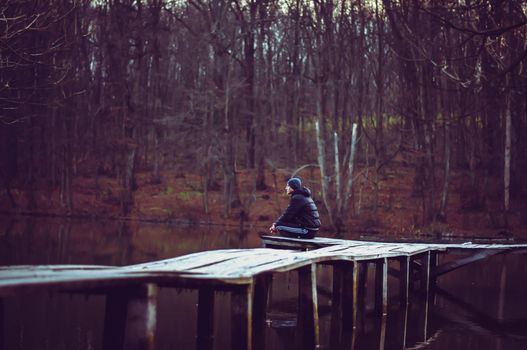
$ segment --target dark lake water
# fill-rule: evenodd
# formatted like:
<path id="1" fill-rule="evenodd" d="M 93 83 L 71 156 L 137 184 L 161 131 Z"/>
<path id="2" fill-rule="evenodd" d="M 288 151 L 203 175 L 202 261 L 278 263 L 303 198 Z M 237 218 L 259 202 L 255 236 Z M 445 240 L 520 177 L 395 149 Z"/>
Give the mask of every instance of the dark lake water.
<path id="1" fill-rule="evenodd" d="M 350 330 L 347 334 L 354 339 L 353 350 L 383 349 L 492 350 L 527 349 L 527 256 L 518 254 L 496 256 L 467 266 L 443 276 L 438 281 L 439 289 L 428 303 L 414 295 L 408 307 L 400 307 L 398 301 L 398 280 L 389 277 L 389 308 L 387 317 L 377 316 L 373 311 L 372 275 L 370 271 L 364 311 L 354 334 Z M 80 264 L 125 265 L 173 257 L 203 250 L 260 247 L 259 233 L 265 233 L 265 227 L 247 228 L 243 233 L 236 227 L 210 226 L 185 226 L 105 221 L 79 221 L 14 218 L 0 218 L 0 265 L 47 264 Z M 41 293 L 0 299 L 0 350 L 28 349 L 71 350 L 101 349 L 105 304 L 104 296 L 95 296 Z M 162 288 L 159 293 L 156 344 L 156 349 L 195 349 L 196 333 L 197 291 Z M 265 334 L 266 349 L 295 349 L 295 342 L 297 285 L 295 273 L 275 275 Z M 318 272 L 320 324 L 322 349 L 338 348 L 331 341 L 330 302 L 327 291 L 331 289 L 332 272 L 330 267 L 319 267 Z M 216 293 L 214 349 L 230 349 L 230 299 L 228 294 Z M 440 257 L 440 263 L 460 256 L 449 255 Z M 359 237 L 351 235 L 345 238 L 355 239 Z"/>

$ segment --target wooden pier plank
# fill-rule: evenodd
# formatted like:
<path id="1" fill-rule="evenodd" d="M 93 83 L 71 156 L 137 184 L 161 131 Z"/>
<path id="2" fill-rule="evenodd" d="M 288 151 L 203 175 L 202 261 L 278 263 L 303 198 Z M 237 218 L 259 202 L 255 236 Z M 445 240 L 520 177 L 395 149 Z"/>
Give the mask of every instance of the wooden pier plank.
<path id="1" fill-rule="evenodd" d="M 307 342 L 305 347 L 319 347 L 318 312 L 315 266 L 320 263 L 339 263 L 348 267 L 341 271 L 335 286 L 342 294 L 336 302 L 342 305 L 344 312 L 341 317 L 344 328 L 351 323 L 355 328 L 363 283 L 359 267 L 370 261 L 377 261 L 377 303 L 385 314 L 387 307 L 387 259 L 396 258 L 400 260 L 401 303 L 407 304 L 410 284 L 410 257 L 420 259 L 420 278 L 422 288 L 428 291 L 430 284 L 436 277 L 470 263 L 504 252 L 525 251 L 527 245 L 437 244 L 423 244 L 352 241 L 324 238 L 305 240 L 282 237 L 274 237 L 269 240 L 274 246 L 294 248 L 313 249 L 306 251 L 263 248 L 253 249 L 229 249 L 201 252 L 159 261 L 121 267 L 84 265 L 70 265 L 10 266 L 0 267 L 0 297 L 43 290 L 58 291 L 109 292 L 105 320 L 106 328 L 103 343 L 103 349 L 153 349 L 154 343 L 157 285 L 182 286 L 194 288 L 206 288 L 199 294 L 198 327 L 205 336 L 202 343 L 198 340 L 198 348 L 209 349 L 212 345 L 212 323 L 214 292 L 220 286 L 229 286 L 232 298 L 233 348 L 248 349 L 262 343 L 255 338 L 254 327 L 260 327 L 265 318 L 265 311 L 271 273 L 299 270 L 299 328 L 307 332 L 301 339 Z M 474 250 L 476 254 L 436 267 L 430 260 L 438 251 Z M 114 339 L 109 338 L 108 334 L 119 335 Z M 352 322 L 347 321 L 351 314 Z"/>

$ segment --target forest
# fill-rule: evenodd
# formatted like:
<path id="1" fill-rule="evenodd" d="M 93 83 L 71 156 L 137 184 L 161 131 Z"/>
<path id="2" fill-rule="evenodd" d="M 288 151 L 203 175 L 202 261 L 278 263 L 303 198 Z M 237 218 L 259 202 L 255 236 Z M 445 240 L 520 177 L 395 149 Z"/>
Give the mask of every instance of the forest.
<path id="1" fill-rule="evenodd" d="M 520 0 L 43 0 L 4 0 L 0 6 L 0 210 L 4 213 L 51 213 L 69 215 L 172 218 L 209 216 L 269 223 L 284 205 L 283 184 L 290 175 L 299 174 L 313 188 L 325 225 L 335 231 L 344 231 L 360 221 L 364 227 L 394 228 L 387 217 L 399 217 L 399 226 L 415 229 L 434 226 L 447 229 L 461 212 L 479 215 L 462 227 L 524 230 L 527 225 L 527 184 L 522 175 L 527 168 L 527 79 L 527 2 Z M 163 214 L 150 215 L 143 209 L 147 202 Z M 168 201 L 173 208 L 168 215 L 162 204 Z M 265 202 L 273 203 L 266 212 Z"/>

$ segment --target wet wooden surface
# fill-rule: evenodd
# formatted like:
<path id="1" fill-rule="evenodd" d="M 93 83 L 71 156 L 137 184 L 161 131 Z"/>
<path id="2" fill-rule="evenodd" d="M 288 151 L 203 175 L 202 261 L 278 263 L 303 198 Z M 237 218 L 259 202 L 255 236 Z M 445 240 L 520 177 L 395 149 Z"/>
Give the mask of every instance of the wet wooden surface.
<path id="1" fill-rule="evenodd" d="M 308 240 L 271 236 L 262 236 L 264 244 L 276 247 L 297 249 L 277 249 L 269 248 L 216 250 L 200 252 L 170 259 L 122 267 L 80 265 L 0 266 L 0 295 L 12 294 L 22 288 L 39 288 L 82 290 L 83 289 L 112 287 L 130 283 L 156 283 L 165 284 L 171 281 L 201 280 L 205 286 L 208 281 L 226 285 L 251 284 L 254 277 L 260 274 L 291 271 L 312 264 L 340 261 L 372 261 L 383 259 L 411 257 L 430 252 L 441 252 L 452 249 L 474 251 L 474 256 L 461 259 L 446 266 L 438 266 L 432 274 L 437 276 L 486 257 L 514 250 L 525 250 L 527 245 L 481 244 L 466 243 L 462 244 L 385 243 L 332 239 L 323 237 Z"/>
<path id="2" fill-rule="evenodd" d="M 264 332 L 266 305 L 273 273 L 297 271 L 299 275 L 298 298 L 299 306 L 297 344 L 303 348 L 316 348 L 320 345 L 316 274 L 318 264 L 332 265 L 334 269 L 333 288 L 332 333 L 343 342 L 347 336 L 343 329 L 355 328 L 365 293 L 365 282 L 368 265 L 375 266 L 375 305 L 378 312 L 387 314 L 387 300 L 388 259 L 399 260 L 399 270 L 394 272 L 400 279 L 401 304 L 407 306 L 409 290 L 416 281 L 426 294 L 436 277 L 466 265 L 497 254 L 527 251 L 527 245 L 479 244 L 466 243 L 459 244 L 389 243 L 318 238 L 307 240 L 264 235 L 262 239 L 267 248 L 205 251 L 164 260 L 120 267 L 112 266 L 72 265 L 6 266 L 0 267 L 0 302 L 2 297 L 46 291 L 101 293 L 106 295 L 106 307 L 103 349 L 122 349 L 153 350 L 156 325 L 157 287 L 172 287 L 195 288 L 199 289 L 197 349 L 211 349 L 213 342 L 214 293 L 219 290 L 231 291 L 232 349 L 259 349 L 265 342 Z M 437 252 L 464 251 L 471 255 L 437 266 Z"/>

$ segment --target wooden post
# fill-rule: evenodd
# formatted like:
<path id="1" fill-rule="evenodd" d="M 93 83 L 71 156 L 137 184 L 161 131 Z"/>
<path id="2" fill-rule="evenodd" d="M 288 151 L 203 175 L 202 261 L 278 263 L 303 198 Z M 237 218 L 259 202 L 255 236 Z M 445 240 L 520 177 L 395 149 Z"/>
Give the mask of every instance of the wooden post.
<path id="1" fill-rule="evenodd" d="M 347 263 L 347 267 L 344 272 L 343 279 L 343 302 L 342 300 L 343 308 L 343 332 L 348 332 L 357 326 L 358 304 L 359 263 L 354 261 L 353 264 Z"/>
<path id="2" fill-rule="evenodd" d="M 429 298 L 435 305 L 436 294 L 436 290 L 437 276 L 433 274 L 438 265 L 438 256 L 439 258 L 437 251 L 430 251 L 430 255 L 429 280 Z"/>
<path id="3" fill-rule="evenodd" d="M 409 276 L 408 282 L 409 290 L 409 294 L 415 291 L 416 285 L 415 287 L 416 280 L 415 276 L 416 270 L 416 257 L 414 256 L 410 256 L 409 259 L 409 272 L 408 270 Z"/>
<path id="4" fill-rule="evenodd" d="M 5 326 L 5 299 L 0 297 L 0 350 L 4 350 L 5 348 L 4 344 L 5 334 L 5 330 L 4 332 Z"/>
<path id="5" fill-rule="evenodd" d="M 155 343 L 156 322 L 157 312 L 157 286 L 154 284 L 146 284 L 138 287 L 131 291 L 129 297 L 127 311 L 126 328 L 124 346 L 126 350 L 153 350 Z"/>
<path id="6" fill-rule="evenodd" d="M 298 346 L 296 347 L 303 349 L 314 349 L 320 346 L 319 335 L 318 304 L 316 280 L 316 264 L 311 264 L 298 269 L 298 283 L 299 287 L 298 310 L 297 332 L 296 339 Z"/>
<path id="7" fill-rule="evenodd" d="M 357 330 L 361 333 L 365 324 L 364 315 L 365 317 L 366 299 L 366 287 L 368 274 L 369 262 L 364 262 L 358 263 L 357 261 L 358 269 L 358 288 L 357 293 L 358 291 L 357 300 L 357 320 L 356 325 L 359 329 Z"/>
<path id="8" fill-rule="evenodd" d="M 421 273 L 420 288 L 424 295 L 423 321 L 423 337 L 422 341 L 427 341 L 427 330 L 429 302 L 430 277 L 430 259 L 431 255 L 429 250 L 428 252 L 422 254 L 420 258 L 421 264 Z"/>
<path id="9" fill-rule="evenodd" d="M 332 311 L 330 337 L 330 348 L 349 348 L 353 339 L 352 334 L 357 326 L 359 277 L 359 262 L 354 262 L 341 261 L 333 263 L 333 282 Z"/>
<path id="10" fill-rule="evenodd" d="M 435 287 L 437 279 L 437 276 L 431 274 L 432 271 L 434 271 L 438 264 L 438 255 L 437 251 L 430 251 L 430 267 L 429 265 L 430 273 L 430 287 L 433 288 Z"/>
<path id="11" fill-rule="evenodd" d="M 213 349 L 214 327 L 214 290 L 210 288 L 200 288 L 198 292 L 198 307 L 196 348 L 199 350 Z"/>
<path id="12" fill-rule="evenodd" d="M 231 348 L 238 350 L 252 349 L 252 327 L 253 313 L 252 306 L 254 291 L 254 285 L 252 284 L 236 286 L 231 293 L 231 308 L 232 312 L 231 317 Z"/>
<path id="13" fill-rule="evenodd" d="M 338 348 L 341 341 L 342 325 L 342 316 L 343 312 L 342 307 L 343 291 L 342 293 L 343 277 L 344 269 L 346 268 L 344 264 L 340 261 L 332 263 L 333 273 L 332 289 L 331 310 L 330 342 L 330 349 Z"/>
<path id="14" fill-rule="evenodd" d="M 375 270 L 375 309 L 377 313 L 387 314 L 387 279 L 388 275 L 387 270 L 387 258 L 383 258 L 375 262 L 376 269 Z"/>
<path id="15" fill-rule="evenodd" d="M 266 348 L 265 342 L 266 315 L 269 295 L 272 279 L 272 274 L 262 274 L 264 275 L 257 276 L 255 280 L 253 311 L 253 348 L 257 350 Z"/>
<path id="16" fill-rule="evenodd" d="M 428 252 L 423 253 L 420 258 L 421 264 L 421 271 L 420 288 L 426 295 L 428 298 L 430 283 L 430 258 L 431 256 L 430 251 L 426 251 Z"/>
<path id="17" fill-rule="evenodd" d="M 127 294 L 127 290 L 119 288 L 111 291 L 106 296 L 106 302 L 104 326 L 103 337 L 103 350 L 119 350 L 123 349 L 123 344 L 126 324 L 128 300 Z"/>
<path id="18" fill-rule="evenodd" d="M 366 263 L 362 263 L 358 264 L 359 272 L 358 280 L 359 282 L 358 289 L 358 293 L 359 305 L 365 306 L 366 290 L 366 288 L 368 272 L 369 263 L 365 262 Z"/>
<path id="19" fill-rule="evenodd" d="M 403 306 L 407 304 L 408 302 L 409 289 L 410 257 L 408 256 L 398 257 L 398 259 L 400 266 L 400 305 Z"/>

